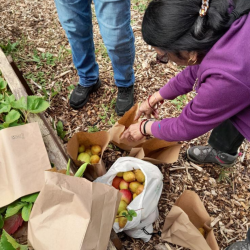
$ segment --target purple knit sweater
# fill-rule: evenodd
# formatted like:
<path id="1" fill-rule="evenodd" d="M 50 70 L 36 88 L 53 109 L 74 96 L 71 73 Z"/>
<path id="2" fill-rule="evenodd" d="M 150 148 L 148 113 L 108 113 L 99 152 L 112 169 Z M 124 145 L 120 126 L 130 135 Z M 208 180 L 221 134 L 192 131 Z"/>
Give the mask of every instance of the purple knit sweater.
<path id="1" fill-rule="evenodd" d="M 180 116 L 176 118 L 168 118 L 153 123 L 151 130 L 155 137 L 169 141 L 180 141 L 193 139 L 211 130 L 227 119 L 230 119 L 234 125 L 245 138 L 250 141 L 250 13 L 235 21 L 230 28 L 220 40 L 212 47 L 203 60 L 200 65 L 190 66 L 169 81 L 165 86 L 160 89 L 160 93 L 163 98 L 171 100 L 179 96 L 192 91 L 195 82 L 198 77 L 196 89 L 197 94 L 193 100 L 184 108 Z"/>

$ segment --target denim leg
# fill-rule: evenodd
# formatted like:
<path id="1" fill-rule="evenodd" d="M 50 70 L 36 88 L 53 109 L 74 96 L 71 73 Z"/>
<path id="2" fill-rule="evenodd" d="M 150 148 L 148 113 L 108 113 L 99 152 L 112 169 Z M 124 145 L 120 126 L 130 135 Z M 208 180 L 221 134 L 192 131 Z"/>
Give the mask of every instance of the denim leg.
<path id="1" fill-rule="evenodd" d="M 218 127 L 214 128 L 210 136 L 208 143 L 214 148 L 228 154 L 234 155 L 236 154 L 238 149 L 244 140 L 245 139 L 241 134 L 234 126 L 230 120 L 226 120 L 221 124 Z"/>
<path id="2" fill-rule="evenodd" d="M 71 45 L 73 61 L 78 73 L 79 77 L 79 83 L 83 86 L 87 87 L 95 84 L 98 78 L 99 74 L 99 70 L 98 65 L 95 60 L 95 52 L 93 38 L 92 21 L 91 4 L 91 0 L 55 0 L 56 7 L 57 9 L 60 22 L 65 31 L 70 44 Z"/>
<path id="3" fill-rule="evenodd" d="M 134 84 L 135 79 L 134 74 L 133 66 L 135 55 L 134 37 L 132 29 L 130 23 L 130 0 L 94 0 L 95 5 L 96 15 L 99 25 L 101 34 L 105 45 L 112 63 L 114 74 L 115 84 L 119 87 L 128 87 Z"/>

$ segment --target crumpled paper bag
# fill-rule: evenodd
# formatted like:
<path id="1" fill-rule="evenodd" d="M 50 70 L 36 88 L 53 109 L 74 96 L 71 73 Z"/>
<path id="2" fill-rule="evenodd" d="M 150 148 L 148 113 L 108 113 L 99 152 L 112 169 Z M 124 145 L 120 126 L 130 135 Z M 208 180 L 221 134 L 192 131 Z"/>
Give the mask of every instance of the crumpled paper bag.
<path id="1" fill-rule="evenodd" d="M 83 178 L 47 171 L 45 173 L 45 184 L 38 197 L 35 203 L 31 213 L 28 225 L 28 239 L 33 248 L 39 250 L 106 250 L 108 245 L 112 227 L 114 222 L 121 196 L 118 190 L 105 184 L 99 183 L 94 183 Z"/>
<path id="2" fill-rule="evenodd" d="M 134 148 L 131 149 L 129 156 L 148 161 L 154 164 L 160 164 L 165 163 L 167 164 L 175 162 L 178 160 L 179 152 L 180 152 L 181 144 L 177 142 L 169 142 L 156 138 L 152 138 L 138 145 Z"/>
<path id="3" fill-rule="evenodd" d="M 195 192 L 186 190 L 183 193 L 176 202 L 167 216 L 164 225 L 161 238 L 166 241 L 184 247 L 194 250 L 219 250 L 212 228 L 210 227 L 211 219 L 199 197 Z M 199 231 L 198 228 L 203 228 L 205 231 L 205 239 Z"/>

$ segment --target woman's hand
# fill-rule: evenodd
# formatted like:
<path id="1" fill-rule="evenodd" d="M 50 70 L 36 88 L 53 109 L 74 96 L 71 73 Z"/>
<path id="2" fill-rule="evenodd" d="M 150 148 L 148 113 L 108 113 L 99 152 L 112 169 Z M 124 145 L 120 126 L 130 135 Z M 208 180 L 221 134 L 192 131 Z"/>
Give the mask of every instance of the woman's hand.
<path id="1" fill-rule="evenodd" d="M 121 137 L 121 139 L 125 139 L 125 138 L 130 141 L 133 142 L 133 141 L 137 141 L 141 140 L 144 136 L 141 134 L 140 129 L 140 122 L 138 122 L 138 123 L 130 125 L 128 129 L 124 131 L 124 132 Z"/>
<path id="2" fill-rule="evenodd" d="M 138 120 L 142 115 L 145 115 L 147 119 L 150 119 L 152 114 L 157 120 L 159 117 L 159 113 L 157 109 L 157 107 L 155 107 L 157 103 L 162 101 L 164 100 L 161 96 L 159 92 L 160 91 L 156 92 L 150 97 L 150 98 L 145 101 L 140 105 L 139 110 L 138 110 L 134 120 Z"/>

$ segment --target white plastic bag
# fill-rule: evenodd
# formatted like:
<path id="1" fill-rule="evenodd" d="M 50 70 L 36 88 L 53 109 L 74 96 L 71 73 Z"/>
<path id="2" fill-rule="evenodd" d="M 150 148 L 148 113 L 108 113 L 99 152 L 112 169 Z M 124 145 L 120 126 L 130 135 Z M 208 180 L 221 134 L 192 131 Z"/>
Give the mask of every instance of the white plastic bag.
<path id="1" fill-rule="evenodd" d="M 148 162 L 138 159 L 131 157 L 121 157 L 114 163 L 106 174 L 96 179 L 95 181 L 106 184 L 111 185 L 113 180 L 118 172 L 123 172 L 130 171 L 136 169 L 141 169 L 145 176 L 145 183 L 143 192 L 134 199 L 127 207 L 128 210 L 135 210 L 137 214 L 137 217 L 134 217 L 132 221 L 127 222 L 124 228 L 120 229 L 118 223 L 114 223 L 113 229 L 114 229 L 116 233 L 123 231 L 130 236 L 134 238 L 140 238 L 146 242 L 150 240 L 151 236 L 146 234 L 143 230 L 144 227 L 148 233 L 153 233 L 153 228 L 152 224 L 158 217 L 158 202 L 162 192 L 163 184 L 163 176 L 158 167 Z"/>

